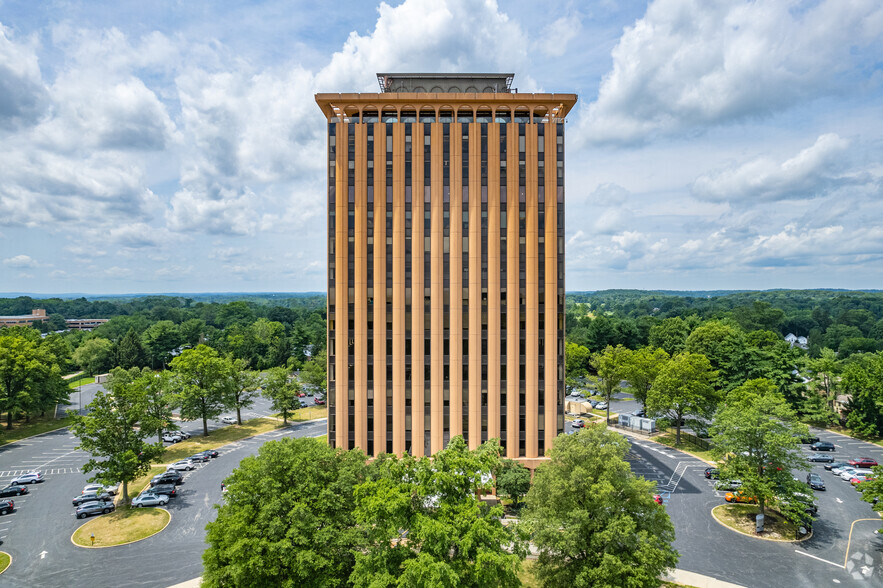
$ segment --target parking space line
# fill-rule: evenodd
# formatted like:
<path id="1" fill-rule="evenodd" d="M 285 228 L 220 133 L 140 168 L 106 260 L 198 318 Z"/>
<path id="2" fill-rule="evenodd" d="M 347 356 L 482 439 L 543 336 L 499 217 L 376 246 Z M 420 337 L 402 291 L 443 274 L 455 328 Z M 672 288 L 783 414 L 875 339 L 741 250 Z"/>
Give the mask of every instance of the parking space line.
<path id="1" fill-rule="evenodd" d="M 796 549 L 795 550 L 796 553 L 806 556 L 831 565 L 845 570 L 845 566 L 832 562 L 800 550 Z"/>

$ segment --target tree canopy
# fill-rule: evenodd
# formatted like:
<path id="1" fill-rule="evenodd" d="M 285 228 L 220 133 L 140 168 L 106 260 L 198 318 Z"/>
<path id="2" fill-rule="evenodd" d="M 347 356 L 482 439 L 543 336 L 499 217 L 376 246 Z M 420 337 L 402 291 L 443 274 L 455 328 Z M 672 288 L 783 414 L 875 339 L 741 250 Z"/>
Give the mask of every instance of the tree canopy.
<path id="1" fill-rule="evenodd" d="M 578 587 L 613 586 L 654 587 L 660 585 L 663 573 L 678 562 L 678 554 L 671 545 L 675 538 L 673 526 L 663 506 L 653 501 L 654 483 L 634 475 L 625 459 L 630 443 L 619 434 L 598 426 L 590 426 L 575 434 L 559 437 L 548 453 L 551 461 L 540 465 L 536 471 L 533 485 L 528 493 L 522 519 L 529 530 L 538 555 L 534 570 L 542 585 Z"/>

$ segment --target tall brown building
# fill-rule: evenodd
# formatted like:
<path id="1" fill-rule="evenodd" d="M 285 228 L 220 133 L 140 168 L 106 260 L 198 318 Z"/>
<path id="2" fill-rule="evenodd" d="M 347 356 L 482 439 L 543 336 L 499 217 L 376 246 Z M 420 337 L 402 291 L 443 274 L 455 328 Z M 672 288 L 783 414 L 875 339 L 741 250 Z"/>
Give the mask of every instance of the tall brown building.
<path id="1" fill-rule="evenodd" d="M 364 449 L 370 456 L 384 452 L 429 455 L 442 449 L 453 435 L 463 435 L 470 448 L 497 436 L 509 457 L 530 461 L 543 455 L 551 440 L 563 429 L 564 352 L 564 118 L 577 101 L 575 94 L 530 94 L 511 89 L 512 74 L 379 74 L 380 93 L 318 94 L 316 100 L 328 120 L 328 437 L 332 446 Z"/>

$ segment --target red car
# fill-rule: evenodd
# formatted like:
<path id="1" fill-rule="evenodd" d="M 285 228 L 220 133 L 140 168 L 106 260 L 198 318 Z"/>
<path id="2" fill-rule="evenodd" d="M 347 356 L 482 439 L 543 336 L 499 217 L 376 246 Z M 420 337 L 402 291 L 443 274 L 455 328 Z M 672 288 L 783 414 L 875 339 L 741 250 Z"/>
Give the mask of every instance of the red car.
<path id="1" fill-rule="evenodd" d="M 298 395 L 299 398 L 303 398 L 306 397 L 306 393 L 304 392 L 300 392 Z"/>
<path id="2" fill-rule="evenodd" d="M 867 468 L 874 467 L 878 465 L 877 461 L 871 458 L 867 457 L 860 457 L 851 460 L 848 462 L 850 466 L 861 468 Z"/>

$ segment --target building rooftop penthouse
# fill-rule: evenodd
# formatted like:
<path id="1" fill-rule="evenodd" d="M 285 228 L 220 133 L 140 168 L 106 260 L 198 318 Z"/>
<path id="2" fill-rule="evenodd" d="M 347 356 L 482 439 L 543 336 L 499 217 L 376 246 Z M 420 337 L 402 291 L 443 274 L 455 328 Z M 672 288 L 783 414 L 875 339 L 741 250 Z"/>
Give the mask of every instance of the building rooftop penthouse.
<path id="1" fill-rule="evenodd" d="M 403 123 L 544 123 L 548 122 L 563 123 L 567 114 L 577 101 L 576 94 L 544 93 L 521 93 L 511 87 L 514 74 L 377 74 L 381 92 L 377 93 L 319 93 L 314 97 L 329 122 Z"/>

